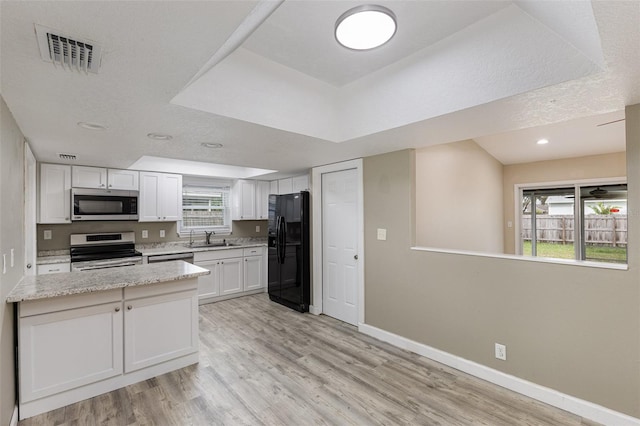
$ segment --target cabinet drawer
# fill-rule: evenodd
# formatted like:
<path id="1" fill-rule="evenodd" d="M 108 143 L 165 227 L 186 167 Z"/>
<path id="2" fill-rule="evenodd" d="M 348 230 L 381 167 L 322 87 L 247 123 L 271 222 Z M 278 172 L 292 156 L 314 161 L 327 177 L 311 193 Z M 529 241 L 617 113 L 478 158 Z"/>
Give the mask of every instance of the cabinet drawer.
<path id="1" fill-rule="evenodd" d="M 59 263 L 55 264 L 51 264 L 37 265 L 37 274 L 40 275 L 57 273 L 70 272 L 71 266 L 70 268 L 70 263 Z"/>
<path id="2" fill-rule="evenodd" d="M 197 263 L 201 261 L 214 260 L 239 257 L 243 257 L 243 249 L 224 249 L 222 250 L 215 250 L 200 252 L 194 252 L 194 263 L 198 264 Z"/>
<path id="3" fill-rule="evenodd" d="M 20 318 L 36 315 L 86 307 L 113 302 L 120 302 L 122 299 L 122 289 L 115 289 L 111 290 L 65 296 L 21 302 L 19 305 L 19 314 Z"/>
<path id="4" fill-rule="evenodd" d="M 198 278 L 190 278 L 177 281 L 129 287 L 124 288 L 124 299 L 129 300 L 178 292 L 188 290 L 196 290 L 198 286 Z"/>
<path id="5" fill-rule="evenodd" d="M 264 251 L 264 247 L 253 247 L 249 248 L 245 248 L 243 252 L 243 256 L 256 256 L 263 255 Z"/>

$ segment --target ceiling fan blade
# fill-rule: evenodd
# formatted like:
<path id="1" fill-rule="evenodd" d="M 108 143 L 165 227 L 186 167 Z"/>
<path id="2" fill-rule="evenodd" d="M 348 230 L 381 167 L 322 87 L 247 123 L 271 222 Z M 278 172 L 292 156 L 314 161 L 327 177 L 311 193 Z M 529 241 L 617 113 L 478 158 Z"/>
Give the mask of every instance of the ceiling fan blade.
<path id="1" fill-rule="evenodd" d="M 623 119 L 620 119 L 604 123 L 599 124 L 595 127 L 599 127 L 615 123 L 623 121 L 625 121 L 625 118 L 621 118 Z"/>

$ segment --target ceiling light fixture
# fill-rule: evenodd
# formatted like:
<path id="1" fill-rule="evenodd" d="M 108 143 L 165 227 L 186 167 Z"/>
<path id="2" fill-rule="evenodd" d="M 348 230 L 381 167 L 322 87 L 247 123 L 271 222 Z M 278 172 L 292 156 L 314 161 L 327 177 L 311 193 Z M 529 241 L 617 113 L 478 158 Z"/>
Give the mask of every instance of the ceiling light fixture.
<path id="1" fill-rule="evenodd" d="M 351 9 L 340 16 L 336 22 L 335 29 L 335 38 L 342 45 L 350 49 L 357 50 L 368 50 L 381 46 L 390 40 L 396 32 L 397 27 L 396 18 L 392 11 L 382 6 L 376 5 L 363 5 Z"/>
<path id="2" fill-rule="evenodd" d="M 220 143 L 201 143 L 201 146 L 208 148 L 214 149 L 218 149 L 223 147 L 224 146 Z"/>
<path id="3" fill-rule="evenodd" d="M 168 134 L 156 133 L 149 133 L 148 132 L 147 137 L 154 140 L 165 141 L 167 141 L 173 139 L 173 137 L 172 136 Z"/>
<path id="4" fill-rule="evenodd" d="M 539 145 L 544 145 L 549 143 L 549 140 L 547 139 L 539 139 L 536 143 Z"/>
<path id="5" fill-rule="evenodd" d="M 84 122 L 78 122 L 77 125 L 82 128 L 90 130 L 105 130 L 108 128 L 107 127 L 103 125 L 98 123 Z"/>

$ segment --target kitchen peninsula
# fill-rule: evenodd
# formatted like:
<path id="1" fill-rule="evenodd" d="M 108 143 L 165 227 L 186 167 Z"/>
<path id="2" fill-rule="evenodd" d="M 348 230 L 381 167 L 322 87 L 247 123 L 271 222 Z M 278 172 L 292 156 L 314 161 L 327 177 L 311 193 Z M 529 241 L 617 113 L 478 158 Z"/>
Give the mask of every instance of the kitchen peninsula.
<path id="1" fill-rule="evenodd" d="M 87 271 L 24 277 L 6 298 L 6 303 L 17 303 L 18 371 L 20 420 L 184 367 L 198 362 L 198 277 L 209 274 L 209 270 L 181 261 L 173 261 L 153 264 Z"/>

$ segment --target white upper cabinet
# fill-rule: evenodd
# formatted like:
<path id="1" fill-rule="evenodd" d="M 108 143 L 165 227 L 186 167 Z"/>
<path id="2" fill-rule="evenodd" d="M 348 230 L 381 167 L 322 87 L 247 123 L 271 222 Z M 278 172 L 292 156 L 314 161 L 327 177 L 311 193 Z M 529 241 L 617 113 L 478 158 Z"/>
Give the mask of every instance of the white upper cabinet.
<path id="1" fill-rule="evenodd" d="M 137 171 L 130 170 L 112 169 L 108 169 L 107 181 L 109 189 L 128 190 L 139 190 L 139 172 Z"/>
<path id="2" fill-rule="evenodd" d="M 41 164 L 40 172 L 40 194 L 39 217 L 39 223 L 45 224 L 66 223 L 71 223 L 71 166 L 67 165 L 53 164 Z"/>
<path id="3" fill-rule="evenodd" d="M 233 204 L 232 209 L 232 216 L 233 220 L 251 220 L 256 219 L 256 182 L 252 180 L 237 180 L 234 185 L 232 191 Z"/>
<path id="4" fill-rule="evenodd" d="M 308 191 L 310 186 L 309 185 L 309 176 L 307 175 L 303 175 L 301 176 L 293 177 L 292 180 L 292 192 Z"/>
<path id="5" fill-rule="evenodd" d="M 278 181 L 276 180 L 268 182 L 270 183 L 270 189 L 269 194 L 279 194 L 278 185 Z"/>
<path id="6" fill-rule="evenodd" d="M 278 180 L 278 194 L 288 194 L 293 192 L 293 182 L 292 178 L 286 178 Z"/>
<path id="7" fill-rule="evenodd" d="M 256 219 L 264 220 L 268 219 L 269 211 L 268 200 L 271 189 L 271 182 L 265 181 L 257 181 L 256 200 Z"/>
<path id="8" fill-rule="evenodd" d="M 112 189 L 123 190 L 139 190 L 139 173 L 138 171 L 81 166 L 72 166 L 72 186 L 80 188 Z"/>
<path id="9" fill-rule="evenodd" d="M 182 176 L 170 174 L 151 172 L 140 172 L 140 190 L 138 202 L 139 206 L 139 222 L 177 221 L 181 219 L 182 205 Z"/>

